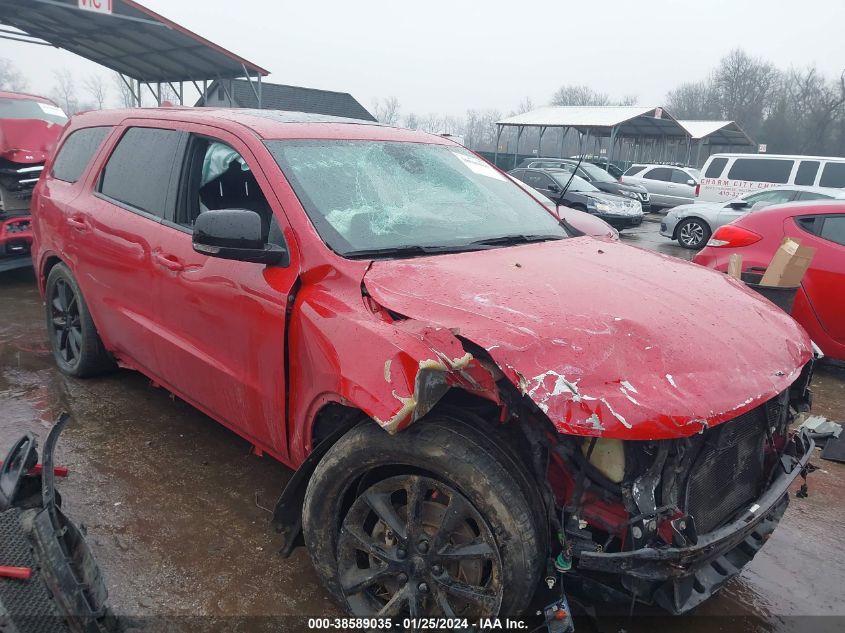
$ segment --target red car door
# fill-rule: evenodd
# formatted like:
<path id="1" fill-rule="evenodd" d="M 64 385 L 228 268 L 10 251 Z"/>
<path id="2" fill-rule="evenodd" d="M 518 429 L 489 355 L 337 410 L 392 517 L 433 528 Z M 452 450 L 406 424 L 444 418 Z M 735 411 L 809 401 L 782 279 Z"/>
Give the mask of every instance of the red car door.
<path id="1" fill-rule="evenodd" d="M 158 334 L 156 321 L 157 305 L 154 284 L 157 273 L 152 246 L 161 227 L 161 222 L 174 200 L 173 166 L 178 148 L 186 136 L 178 131 L 143 127 L 129 127 L 118 131 L 113 149 L 104 152 L 89 176 L 84 193 L 75 199 L 67 213 L 70 236 L 66 241 L 73 272 L 88 303 L 103 341 L 122 363 L 155 377 L 158 364 L 153 341 Z"/>
<path id="2" fill-rule="evenodd" d="M 816 254 L 802 282 L 803 287 L 813 310 L 821 326 L 829 337 L 839 345 L 845 346 L 845 214 L 822 214 L 809 217 L 787 219 L 787 228 L 786 233 L 799 239 L 803 245 L 816 248 Z"/>
<path id="3" fill-rule="evenodd" d="M 162 380 L 179 395 L 283 461 L 288 454 L 285 421 L 285 333 L 287 300 L 298 274 L 296 253 L 292 253 L 292 264 L 285 268 L 209 257 L 192 250 L 192 228 L 194 217 L 208 209 L 245 208 L 257 211 L 264 221 L 265 235 L 269 234 L 271 221 L 275 218 L 272 234 L 278 237 L 288 222 L 252 152 L 235 136 L 215 128 L 187 124 L 184 128 L 192 133 L 185 156 L 177 208 L 151 249 L 158 270 L 156 288 L 158 310 L 156 318 L 163 335 L 156 340 Z"/>

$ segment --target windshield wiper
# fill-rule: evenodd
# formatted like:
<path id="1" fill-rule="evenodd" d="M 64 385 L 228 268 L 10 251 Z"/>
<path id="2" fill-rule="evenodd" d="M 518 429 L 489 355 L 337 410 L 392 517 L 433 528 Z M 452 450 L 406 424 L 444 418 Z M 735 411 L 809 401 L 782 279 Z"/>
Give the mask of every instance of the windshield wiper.
<path id="1" fill-rule="evenodd" d="M 469 245 L 476 246 L 494 246 L 520 244 L 564 239 L 565 236 L 548 234 L 537 234 L 533 235 L 517 234 L 515 235 L 508 235 L 481 239 L 469 243 Z"/>
<path id="2" fill-rule="evenodd" d="M 455 252 L 467 249 L 463 246 L 432 246 L 410 245 L 400 245 L 400 246 L 365 249 L 354 250 L 342 253 L 342 256 L 353 259 L 363 259 L 385 257 L 410 257 L 419 256 L 436 253 Z"/>

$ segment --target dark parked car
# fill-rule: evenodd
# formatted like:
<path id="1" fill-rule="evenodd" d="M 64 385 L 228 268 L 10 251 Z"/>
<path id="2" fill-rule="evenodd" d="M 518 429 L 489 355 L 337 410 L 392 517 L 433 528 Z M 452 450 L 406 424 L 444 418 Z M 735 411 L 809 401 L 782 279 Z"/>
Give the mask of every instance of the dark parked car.
<path id="1" fill-rule="evenodd" d="M 295 469 L 273 513 L 286 555 L 304 539 L 325 588 L 347 611 L 380 618 L 447 616 L 462 630 L 480 618 L 523 613 L 554 559 L 595 601 L 656 602 L 675 613 L 687 611 L 721 588 L 763 546 L 787 506 L 789 486 L 805 468 L 814 444 L 805 431 L 792 433 L 790 408 L 806 408 L 813 359 L 811 341 L 796 322 L 753 291 L 719 273 L 607 239 L 572 235 L 547 208 L 488 163 L 443 137 L 355 120 L 288 112 L 199 108 L 94 111 L 73 117 L 33 194 L 33 256 L 51 349 L 59 370 L 77 379 L 120 367 L 135 369 L 241 435 L 262 452 Z M 725 304 L 719 318 L 681 319 L 678 315 L 706 314 Z M 130 409 L 128 424 L 145 422 Z M 590 192 L 597 205 L 610 194 Z"/>
<path id="2" fill-rule="evenodd" d="M 577 168 L 576 174 L 583 179 L 598 189 L 607 193 L 616 194 L 639 201 L 644 212 L 650 211 L 650 197 L 646 188 L 635 184 L 625 184 L 613 177 L 604 169 L 585 160 L 579 164 L 578 159 L 552 159 L 541 158 L 523 160 L 519 167 L 539 169 L 561 169 L 571 172 Z"/>
<path id="3" fill-rule="evenodd" d="M 509 172 L 510 175 L 524 182 L 559 204 L 597 216 L 618 230 L 639 226 L 642 222 L 643 212 L 639 202 L 629 198 L 602 192 L 590 183 L 569 171 L 561 169 L 516 169 Z"/>

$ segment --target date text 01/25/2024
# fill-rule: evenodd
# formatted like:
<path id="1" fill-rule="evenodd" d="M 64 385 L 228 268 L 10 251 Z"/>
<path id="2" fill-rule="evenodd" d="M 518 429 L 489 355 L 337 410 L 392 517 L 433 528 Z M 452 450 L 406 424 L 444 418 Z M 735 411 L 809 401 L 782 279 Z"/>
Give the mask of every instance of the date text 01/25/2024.
<path id="1" fill-rule="evenodd" d="M 401 630 L 458 631 L 526 630 L 528 625 L 524 620 L 505 618 L 482 618 L 477 621 L 471 621 L 465 618 L 406 618 L 401 621 L 395 621 L 388 618 L 308 618 L 308 630 L 339 630 L 343 631 L 360 630 L 390 630 L 394 628 Z"/>

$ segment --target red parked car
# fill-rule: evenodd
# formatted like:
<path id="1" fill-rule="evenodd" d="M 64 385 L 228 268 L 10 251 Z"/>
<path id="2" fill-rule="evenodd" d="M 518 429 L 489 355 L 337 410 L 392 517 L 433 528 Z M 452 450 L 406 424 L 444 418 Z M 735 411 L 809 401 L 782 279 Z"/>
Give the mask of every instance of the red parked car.
<path id="1" fill-rule="evenodd" d="M 12 261 L 8 257 L 28 255 L 32 239 L 29 214 L 30 196 L 43 168 L 44 163 L 54 147 L 68 118 L 58 106 L 47 98 L 32 95 L 0 91 L 0 271 L 15 267 L 17 261 L 29 265 L 28 259 Z"/>
<path id="2" fill-rule="evenodd" d="M 729 255 L 734 252 L 742 254 L 744 271 L 762 272 L 768 265 L 784 237 L 794 238 L 803 245 L 815 248 L 816 253 L 796 295 L 792 316 L 802 325 L 826 356 L 845 361 L 845 203 L 830 201 L 782 204 L 751 212 L 717 230 L 706 247 L 695 256 L 694 262 L 723 272 L 727 271 Z"/>
<path id="3" fill-rule="evenodd" d="M 465 628 L 469 617 L 523 612 L 549 569 L 572 569 L 589 597 L 625 596 L 684 613 L 715 592 L 756 554 L 785 511 L 788 486 L 807 464 L 813 443 L 806 434 L 788 431 L 794 410 L 805 409 L 812 366 L 811 340 L 793 320 L 741 284 L 718 273 L 609 240 L 570 235 L 558 218 L 494 167 L 444 137 L 357 121 L 271 111 L 166 108 L 88 113 L 73 118 L 34 196 L 34 258 L 54 358 L 63 372 L 81 378 L 119 366 L 136 369 L 296 470 L 277 505 L 274 521 L 284 533 L 286 554 L 304 537 L 321 580 L 334 598 L 355 615 L 443 615 Z"/>

